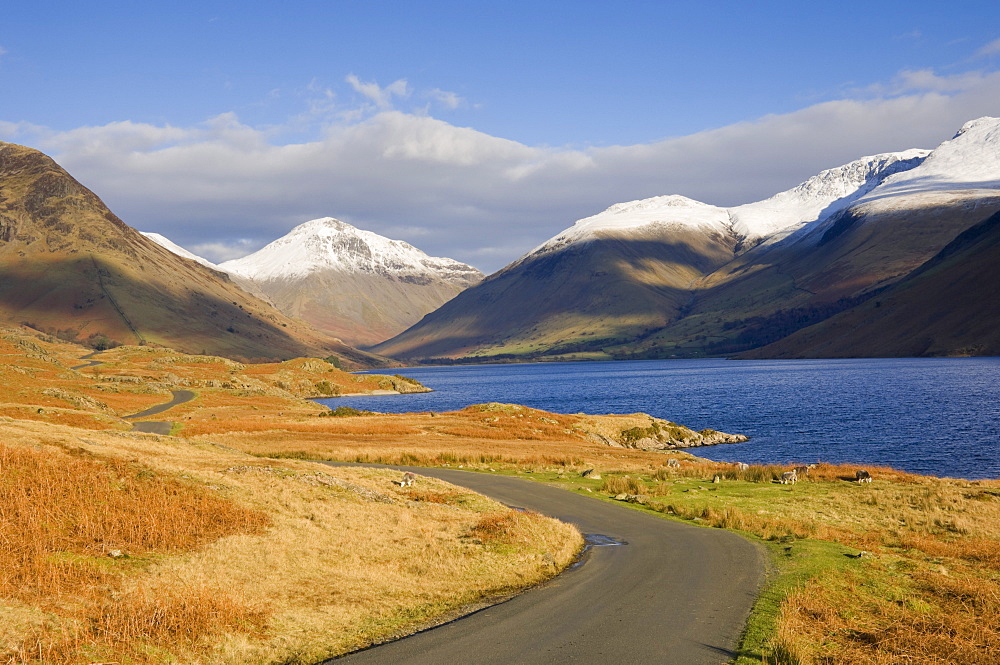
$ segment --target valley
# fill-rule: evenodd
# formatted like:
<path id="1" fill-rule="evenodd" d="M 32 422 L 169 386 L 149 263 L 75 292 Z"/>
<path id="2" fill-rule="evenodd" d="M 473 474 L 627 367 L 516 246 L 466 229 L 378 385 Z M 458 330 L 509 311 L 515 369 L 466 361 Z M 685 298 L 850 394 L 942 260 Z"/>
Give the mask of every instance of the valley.
<path id="1" fill-rule="evenodd" d="M 954 276 L 926 268 L 965 232 L 985 223 L 1000 210 L 1000 120 L 986 117 L 966 124 L 955 138 L 932 151 L 915 150 L 871 156 L 823 172 L 793 188 L 760 202 L 725 209 L 674 195 L 619 204 L 583 220 L 461 294 L 400 335 L 372 347 L 375 351 L 410 362 L 439 363 L 736 356 L 763 358 L 995 355 L 1000 352 L 986 329 L 960 323 L 973 317 L 988 328 L 996 318 L 991 304 L 982 299 L 964 304 L 952 319 Z M 997 276 L 985 254 L 964 246 L 947 249 L 952 263 L 983 281 L 966 283 L 961 291 L 987 293 L 997 285 Z M 871 313 L 876 301 L 896 302 L 895 293 L 911 291 L 916 275 L 920 275 L 920 304 L 903 307 Z M 879 319 L 878 330 L 857 323 L 869 318 Z M 837 315 L 852 325 L 836 325 Z"/>
<path id="2" fill-rule="evenodd" d="M 1000 481 L 947 479 L 867 465 L 873 483 L 858 482 L 859 464 L 816 462 L 789 483 L 787 465 L 719 462 L 692 455 L 693 448 L 746 441 L 743 433 L 691 428 L 650 414 L 561 414 L 493 400 L 455 410 L 388 414 L 312 401 L 341 396 L 419 394 L 434 388 L 399 374 L 354 374 L 352 370 L 430 363 L 735 356 L 746 358 L 997 355 L 995 234 L 1000 223 L 1000 120 L 982 117 L 937 148 L 871 156 L 826 171 L 765 201 L 722 209 L 675 194 L 618 204 L 573 226 L 491 276 L 327 217 L 306 222 L 252 256 L 216 266 L 158 235 L 137 233 L 49 157 L 25 147 L 0 143 L 0 498 L 5 569 L 0 577 L 0 656 L 20 663 L 315 663 L 403 635 L 534 587 L 571 566 L 585 543 L 578 527 L 537 513 L 517 510 L 450 482 L 469 470 L 484 474 L 476 482 L 531 494 L 533 481 L 623 510 L 640 511 L 642 523 L 687 522 L 686 543 L 702 527 L 732 531 L 756 544 L 725 534 L 744 553 L 766 550 L 777 572 L 764 587 L 741 637 L 735 628 L 751 604 L 732 613 L 710 640 L 737 662 L 847 662 L 873 651 L 886 663 L 911 652 L 976 665 L 998 650 Z M 398 467 L 416 470 L 415 484 Z"/>
<path id="3" fill-rule="evenodd" d="M 135 663 L 184 662 L 316 662 L 456 615 L 549 577 L 571 562 L 582 542 L 576 529 L 541 516 L 512 510 L 434 476 L 462 484 L 456 470 L 515 477 L 526 497 L 545 494 L 522 485 L 531 481 L 648 514 L 641 519 L 668 519 L 735 531 L 765 547 L 778 572 L 766 585 L 733 656 L 738 664 L 779 658 L 847 660 L 858 656 L 857 630 L 871 634 L 862 647 L 888 659 L 913 649 L 933 655 L 943 643 L 952 645 L 955 663 L 981 664 L 998 637 L 995 631 L 969 628 L 997 625 L 990 597 L 1000 583 L 995 543 L 1000 534 L 1000 481 L 941 479 L 868 466 L 875 479 L 871 486 L 853 482 L 858 466 L 819 464 L 792 486 L 778 483 L 787 466 L 717 463 L 690 454 L 697 432 L 646 416 L 564 415 L 508 404 L 483 404 L 452 412 L 381 414 L 344 407 L 328 410 L 303 396 L 426 389 L 399 376 L 351 375 L 318 358 L 257 365 L 145 347 L 119 347 L 80 361 L 87 349 L 25 329 L 7 329 L 2 336 L 0 423 L 4 506 L 16 518 L 2 528 L 36 525 L 34 532 L 6 532 L 1 542 L 39 548 L 4 573 L 0 649 L 20 662 L 81 663 L 124 654 Z M 133 431 L 124 416 L 165 402 L 181 389 L 196 396 L 146 419 L 172 421 L 171 437 Z M 182 540 L 165 540 L 181 513 L 193 531 Z M 399 485 L 402 465 L 418 473 L 412 488 Z M 45 524 L 17 516 L 52 510 Z M 357 467 L 323 466 L 323 460 L 365 463 Z M 643 440 L 652 437 L 668 444 L 651 451 Z M 106 522 L 87 512 L 90 505 L 101 505 Z"/>

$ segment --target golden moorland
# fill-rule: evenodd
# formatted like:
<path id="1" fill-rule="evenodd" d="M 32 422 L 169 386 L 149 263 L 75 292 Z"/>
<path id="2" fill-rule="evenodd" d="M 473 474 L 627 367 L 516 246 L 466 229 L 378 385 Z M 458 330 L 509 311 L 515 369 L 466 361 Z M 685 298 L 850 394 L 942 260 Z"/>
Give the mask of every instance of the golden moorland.
<path id="1" fill-rule="evenodd" d="M 322 407 L 308 397 L 425 390 L 403 376 L 352 375 L 319 358 L 253 365 L 147 346 L 113 348 L 81 360 L 91 351 L 23 327 L 0 330 L 0 612 L 0 663 L 310 663 L 395 636 L 549 578 L 573 561 L 583 542 L 574 527 L 535 514 L 518 512 L 459 487 L 423 476 L 410 488 L 399 485 L 400 472 L 374 467 L 329 467 L 318 460 L 456 467 L 517 475 L 661 517 L 740 532 L 768 549 L 774 568 L 747 628 L 737 663 L 993 663 L 1000 650 L 1000 482 L 945 479 L 872 468 L 874 483 L 856 483 L 854 467 L 819 464 L 795 485 L 776 482 L 787 466 L 737 466 L 700 459 L 683 450 L 643 450 L 635 444 L 652 436 L 690 443 L 699 433 L 643 415 L 552 414 L 515 405 L 484 404 L 449 413 L 380 414 Z M 192 398 L 148 418 L 128 418 L 178 395 Z M 169 436 L 133 430 L 142 421 L 169 422 Z"/>

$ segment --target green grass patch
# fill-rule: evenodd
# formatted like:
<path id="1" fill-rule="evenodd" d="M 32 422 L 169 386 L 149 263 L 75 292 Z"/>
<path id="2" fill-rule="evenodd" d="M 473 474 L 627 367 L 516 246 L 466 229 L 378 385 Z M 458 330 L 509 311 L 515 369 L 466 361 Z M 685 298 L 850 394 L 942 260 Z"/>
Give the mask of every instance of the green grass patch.
<path id="1" fill-rule="evenodd" d="M 747 622 L 738 650 L 738 655 L 732 662 L 736 665 L 747 665 L 764 662 L 773 662 L 773 653 L 770 643 L 775 634 L 781 604 L 789 593 L 799 588 L 809 580 L 836 571 L 858 566 L 860 560 L 846 556 L 845 547 L 837 543 L 808 539 L 803 540 L 775 541 L 766 542 L 774 568 L 756 601 Z M 760 543 L 760 539 L 744 533 L 747 537 Z"/>

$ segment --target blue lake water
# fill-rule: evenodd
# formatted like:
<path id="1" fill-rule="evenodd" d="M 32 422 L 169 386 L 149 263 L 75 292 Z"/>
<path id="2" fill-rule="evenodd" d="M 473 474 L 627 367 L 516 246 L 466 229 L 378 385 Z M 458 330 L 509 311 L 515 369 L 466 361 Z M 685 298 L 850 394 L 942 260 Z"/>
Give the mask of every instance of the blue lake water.
<path id="1" fill-rule="evenodd" d="M 320 401 L 331 406 L 346 406 L 383 412 L 447 411 L 482 402 L 515 403 L 559 413 L 647 413 L 697 429 L 709 428 L 751 436 L 749 443 L 699 448 L 691 452 L 714 460 L 772 463 L 827 461 L 890 466 L 912 472 L 974 479 L 1000 477 L 1000 358 L 953 358 L 945 359 L 865 359 L 773 361 L 678 360 L 519 364 L 406 368 L 398 372 L 421 381 L 436 392 L 414 395 L 336 398 Z"/>

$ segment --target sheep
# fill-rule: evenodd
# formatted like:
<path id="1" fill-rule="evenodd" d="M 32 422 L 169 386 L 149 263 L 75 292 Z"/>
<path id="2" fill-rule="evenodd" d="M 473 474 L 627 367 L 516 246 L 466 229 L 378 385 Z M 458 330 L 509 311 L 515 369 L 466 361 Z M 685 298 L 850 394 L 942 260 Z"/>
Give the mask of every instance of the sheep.
<path id="1" fill-rule="evenodd" d="M 680 463 L 677 459 L 673 458 L 667 460 L 666 465 L 668 467 L 674 468 L 678 468 L 680 467 Z"/>
<path id="2" fill-rule="evenodd" d="M 737 470 L 744 471 L 749 469 L 749 464 L 742 462 L 735 462 L 734 465 Z"/>
<path id="3" fill-rule="evenodd" d="M 399 482 L 400 487 L 408 487 L 412 485 L 416 479 L 416 475 L 412 472 L 405 472 L 402 478 Z"/>
<path id="4" fill-rule="evenodd" d="M 791 470 L 783 473 L 780 479 L 780 484 L 795 484 L 797 481 L 797 474 L 795 470 Z"/>
<path id="5" fill-rule="evenodd" d="M 795 467 L 796 474 L 800 477 L 807 477 L 812 469 L 816 468 L 817 464 L 809 464 Z"/>
<path id="6" fill-rule="evenodd" d="M 859 469 L 856 473 L 856 481 L 859 483 L 871 483 L 873 479 L 869 471 L 863 469 Z"/>

